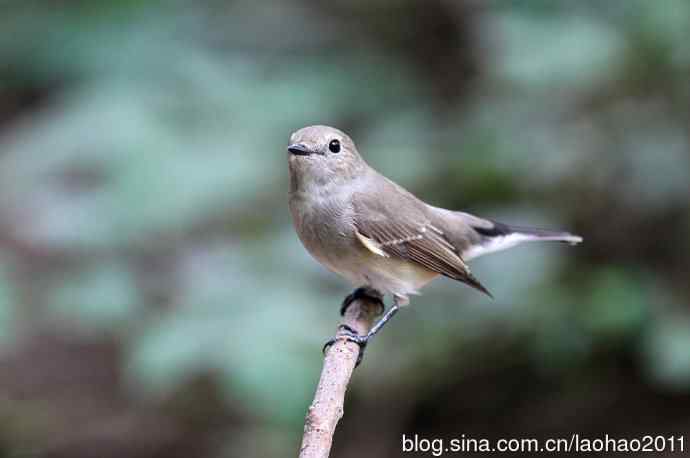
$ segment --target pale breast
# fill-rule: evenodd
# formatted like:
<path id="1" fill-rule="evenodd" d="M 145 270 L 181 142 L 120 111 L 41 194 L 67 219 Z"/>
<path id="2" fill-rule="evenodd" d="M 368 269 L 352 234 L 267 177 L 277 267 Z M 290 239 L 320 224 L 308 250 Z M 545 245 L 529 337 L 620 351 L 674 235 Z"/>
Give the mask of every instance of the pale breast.
<path id="1" fill-rule="evenodd" d="M 347 200 L 333 196 L 326 198 L 318 198 L 295 195 L 290 198 L 290 207 L 295 228 L 302 243 L 312 256 L 331 270 L 341 274 L 342 268 L 341 264 L 356 254 L 357 248 L 354 243 L 354 225 L 352 221 L 352 210 Z"/>

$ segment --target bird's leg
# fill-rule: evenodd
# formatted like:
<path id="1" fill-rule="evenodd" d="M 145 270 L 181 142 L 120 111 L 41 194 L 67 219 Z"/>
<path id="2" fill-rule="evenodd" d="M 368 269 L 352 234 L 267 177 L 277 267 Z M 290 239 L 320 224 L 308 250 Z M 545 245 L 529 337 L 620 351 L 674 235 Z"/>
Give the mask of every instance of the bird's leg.
<path id="1" fill-rule="evenodd" d="M 339 338 L 343 338 L 354 343 L 358 344 L 360 348 L 357 361 L 355 367 L 357 367 L 361 362 L 363 358 L 365 350 L 369 340 L 380 331 L 383 327 L 398 311 L 400 307 L 397 296 L 394 296 L 394 303 L 381 319 L 374 325 L 366 335 L 359 335 L 350 327 L 346 325 L 340 325 L 339 328 L 342 331 Z M 338 339 L 334 338 L 325 343 L 323 349 L 323 353 Z"/>
<path id="2" fill-rule="evenodd" d="M 347 309 L 356 299 L 367 299 L 372 302 L 376 303 L 379 307 L 377 314 L 381 314 L 385 310 L 385 306 L 383 302 L 383 295 L 375 289 L 368 287 L 360 287 L 356 289 L 343 300 L 340 310 L 341 316 L 344 316 Z"/>
<path id="3" fill-rule="evenodd" d="M 399 311 L 400 305 L 396 302 L 391 307 L 385 314 L 371 329 L 366 335 L 362 336 L 356 334 L 352 335 L 346 334 L 348 338 L 353 338 L 352 342 L 353 341 L 361 345 L 364 344 L 365 346 L 369 339 L 376 335 L 391 318 Z"/>

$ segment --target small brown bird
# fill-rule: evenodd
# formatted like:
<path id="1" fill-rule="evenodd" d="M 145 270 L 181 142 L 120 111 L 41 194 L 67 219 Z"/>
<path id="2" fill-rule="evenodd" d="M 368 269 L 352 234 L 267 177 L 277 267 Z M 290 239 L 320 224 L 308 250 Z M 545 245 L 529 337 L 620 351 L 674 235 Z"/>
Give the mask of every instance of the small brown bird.
<path id="1" fill-rule="evenodd" d="M 356 298 L 366 295 L 380 303 L 384 294 L 392 295 L 394 304 L 366 336 L 360 336 L 350 330 L 349 339 L 363 346 L 403 306 L 409 303 L 408 297 L 440 275 L 463 282 L 490 296 L 489 292 L 473 275 L 465 262 L 482 255 L 505 249 L 527 241 L 557 241 L 576 244 L 582 241 L 581 237 L 568 233 L 507 225 L 462 212 L 443 209 L 427 204 L 373 169 L 363 160 L 349 136 L 337 129 L 326 126 L 308 126 L 290 135 L 288 160 L 290 176 L 289 206 L 298 236 L 311 255 L 327 268 L 341 275 L 358 287 L 344 302 L 341 312 Z"/>

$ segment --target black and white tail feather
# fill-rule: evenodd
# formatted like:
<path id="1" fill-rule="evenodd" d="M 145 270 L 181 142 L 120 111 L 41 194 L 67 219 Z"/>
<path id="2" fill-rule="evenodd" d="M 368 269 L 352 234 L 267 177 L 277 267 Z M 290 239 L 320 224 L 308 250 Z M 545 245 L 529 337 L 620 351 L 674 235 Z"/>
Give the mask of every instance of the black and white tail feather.
<path id="1" fill-rule="evenodd" d="M 524 227 L 509 225 L 489 220 L 491 227 L 481 226 L 471 226 L 480 236 L 480 242 L 471 246 L 463 252 L 463 259 L 467 261 L 480 256 L 498 251 L 504 250 L 525 242 L 542 241 L 556 241 L 575 245 L 582 242 L 582 237 L 566 232 Z"/>

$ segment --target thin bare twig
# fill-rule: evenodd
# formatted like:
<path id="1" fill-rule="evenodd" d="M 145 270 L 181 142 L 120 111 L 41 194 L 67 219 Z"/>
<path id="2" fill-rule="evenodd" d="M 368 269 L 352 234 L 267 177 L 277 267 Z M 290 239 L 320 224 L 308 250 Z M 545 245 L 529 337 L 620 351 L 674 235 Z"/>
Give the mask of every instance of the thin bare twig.
<path id="1" fill-rule="evenodd" d="M 330 348 L 324 358 L 324 363 L 320 378 L 313 401 L 308 410 L 305 421 L 304 431 L 299 458 L 328 458 L 331 449 L 333 437 L 338 421 L 342 418 L 344 411 L 343 407 L 345 395 L 359 352 L 359 345 L 339 338 Z M 358 299 L 349 306 L 341 324 L 346 324 L 361 335 L 366 334 L 372 326 L 373 322 L 379 311 L 379 305 L 364 299 Z M 337 336 L 341 334 L 339 330 Z"/>

